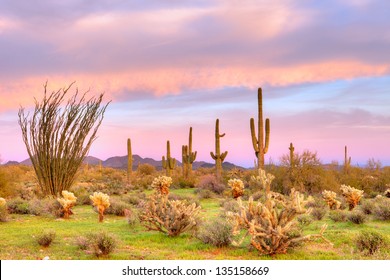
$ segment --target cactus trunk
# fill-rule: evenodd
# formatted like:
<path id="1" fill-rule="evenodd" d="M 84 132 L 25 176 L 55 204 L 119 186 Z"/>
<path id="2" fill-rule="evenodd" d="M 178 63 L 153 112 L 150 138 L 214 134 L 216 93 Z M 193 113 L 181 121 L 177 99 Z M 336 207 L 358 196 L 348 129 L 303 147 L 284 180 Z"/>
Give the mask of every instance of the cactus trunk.
<path id="1" fill-rule="evenodd" d="M 347 173 L 348 173 L 349 168 L 350 166 L 351 161 L 351 157 L 348 158 L 347 146 L 345 146 L 345 152 L 344 167 L 344 172 Z"/>
<path id="2" fill-rule="evenodd" d="M 294 167 L 294 149 L 295 149 L 292 143 L 291 142 L 289 147 L 290 153 L 290 165 L 291 171 Z"/>
<path id="3" fill-rule="evenodd" d="M 212 152 L 210 152 L 211 157 L 215 160 L 216 172 L 216 176 L 218 180 L 220 180 L 222 176 L 222 164 L 228 152 L 226 150 L 225 152 L 221 154 L 220 151 L 220 138 L 225 136 L 225 132 L 224 134 L 220 134 L 219 131 L 219 119 L 216 120 L 215 137 L 215 154 Z"/>
<path id="4" fill-rule="evenodd" d="M 128 184 L 130 183 L 130 179 L 132 174 L 133 160 L 132 153 L 131 142 L 130 137 L 127 141 L 127 180 Z"/>
<path id="5" fill-rule="evenodd" d="M 187 178 L 189 174 L 189 167 L 188 150 L 188 146 L 184 145 L 182 147 L 182 169 L 183 177 Z"/>
<path id="6" fill-rule="evenodd" d="M 170 143 L 171 142 L 167 141 L 167 155 L 166 160 L 164 156 L 162 158 L 162 166 L 165 170 L 166 168 L 166 175 L 170 177 L 171 175 L 171 171 L 175 168 L 176 164 L 176 160 L 175 158 L 171 158 L 170 151 Z"/>
<path id="7" fill-rule="evenodd" d="M 264 127 L 262 107 L 262 90 L 260 87 L 258 90 L 258 135 L 256 138 L 256 132 L 254 120 L 252 117 L 250 120 L 250 125 L 252 140 L 253 148 L 254 148 L 258 163 L 258 169 L 264 169 L 264 155 L 267 153 L 269 145 L 270 126 L 270 122 L 268 118 L 266 119 L 265 124 L 265 133 L 264 131 Z"/>

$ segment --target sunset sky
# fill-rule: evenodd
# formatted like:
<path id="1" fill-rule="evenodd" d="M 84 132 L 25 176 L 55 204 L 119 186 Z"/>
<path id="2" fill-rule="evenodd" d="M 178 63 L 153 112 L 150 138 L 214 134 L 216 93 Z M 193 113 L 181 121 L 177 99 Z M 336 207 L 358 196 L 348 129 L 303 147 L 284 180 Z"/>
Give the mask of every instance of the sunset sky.
<path id="1" fill-rule="evenodd" d="M 22 161 L 28 157 L 17 121 L 17 111 L 21 105 L 31 111 L 34 98 L 41 99 L 43 95 L 43 85 L 47 80 L 49 90 L 56 90 L 76 80 L 78 89 L 96 94 L 104 92 L 106 102 L 112 99 L 90 154 L 104 160 L 111 156 L 126 155 L 126 139 L 132 138 L 133 153 L 159 160 L 165 152 L 167 139 L 171 141 L 172 155 L 181 161 L 181 146 L 188 142 L 189 127 L 193 126 L 193 149 L 198 151 L 198 160 L 212 162 L 209 151 L 214 151 L 215 118 L 220 118 L 220 131 L 227 134 L 221 140 L 221 149 L 229 151 L 226 161 L 251 168 L 255 157 L 251 142 L 249 123 L 251 117 L 257 118 L 257 87 L 263 87 L 264 117 L 270 118 L 271 126 L 270 146 L 265 158 L 277 163 L 282 155 L 288 153 L 289 143 L 293 142 L 298 152 L 305 150 L 316 151 L 324 164 L 335 160 L 342 164 L 346 144 L 354 165 L 364 165 L 370 157 L 390 166 L 390 1 L 356 0 L 299 1 L 295 0 L 232 0 L 169 1 L 83 0 L 57 1 L 1 0 L 0 5 L 0 153 L 3 163 L 12 160 Z"/>

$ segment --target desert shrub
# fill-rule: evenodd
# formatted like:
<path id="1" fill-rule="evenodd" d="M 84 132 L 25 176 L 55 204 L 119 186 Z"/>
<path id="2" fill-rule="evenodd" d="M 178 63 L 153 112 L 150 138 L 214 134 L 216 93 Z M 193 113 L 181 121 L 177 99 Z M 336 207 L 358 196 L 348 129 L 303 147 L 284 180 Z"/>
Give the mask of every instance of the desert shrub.
<path id="1" fill-rule="evenodd" d="M 384 192 L 384 196 L 388 198 L 390 198 L 390 188 L 389 188 Z"/>
<path id="2" fill-rule="evenodd" d="M 78 248 L 82 250 L 87 250 L 89 245 L 89 241 L 87 237 L 83 236 L 78 236 L 77 238 L 76 236 L 76 240 L 75 243 Z"/>
<path id="3" fill-rule="evenodd" d="M 146 164 L 139 164 L 137 168 L 137 175 L 145 176 L 146 175 L 152 175 L 156 172 L 156 168 L 153 165 L 145 163 Z"/>
<path id="4" fill-rule="evenodd" d="M 169 236 L 176 236 L 184 232 L 192 230 L 196 228 L 198 224 L 198 215 L 200 211 L 200 207 L 195 204 L 196 203 L 189 204 L 184 201 L 176 200 L 169 200 L 167 196 L 156 194 L 157 195 L 151 196 L 149 200 L 145 202 L 140 213 L 139 219 L 143 226 L 149 230 L 161 231 Z"/>
<path id="5" fill-rule="evenodd" d="M 52 243 L 56 236 L 56 232 L 53 230 L 46 230 L 42 232 L 37 234 L 35 237 L 37 243 L 40 245 L 44 247 L 47 247 Z"/>
<path id="6" fill-rule="evenodd" d="M 362 197 L 364 192 L 363 190 L 359 190 L 347 185 L 341 185 L 340 189 L 343 195 L 349 206 L 349 210 L 351 210 L 356 207 Z"/>
<path id="7" fill-rule="evenodd" d="M 28 201 L 26 201 L 20 198 L 16 198 L 14 199 L 8 200 L 7 204 L 8 212 L 11 214 L 29 214 L 29 206 Z"/>
<path id="8" fill-rule="evenodd" d="M 332 221 L 337 222 L 345 222 L 347 219 L 347 213 L 341 210 L 330 211 L 329 217 Z"/>
<path id="9" fill-rule="evenodd" d="M 227 246 L 231 244 L 233 236 L 232 231 L 232 225 L 225 220 L 221 219 L 215 219 L 211 221 L 204 224 L 197 235 L 197 238 L 201 240 L 204 244 L 210 244 L 219 247 Z"/>
<path id="10" fill-rule="evenodd" d="M 364 214 L 369 215 L 373 213 L 374 209 L 376 206 L 375 201 L 371 199 L 369 200 L 368 201 L 367 199 L 362 201 L 359 208 Z"/>
<path id="11" fill-rule="evenodd" d="M 314 219 L 320 221 L 318 220 L 322 220 L 325 215 L 327 212 L 328 211 L 324 208 L 316 207 L 318 208 L 313 208 L 310 214 Z"/>
<path id="12" fill-rule="evenodd" d="M 0 222 L 4 222 L 7 221 L 8 212 L 7 209 L 7 203 L 5 199 L 0 197 Z"/>
<path id="13" fill-rule="evenodd" d="M 46 209 L 45 202 L 45 201 L 37 199 L 33 199 L 29 201 L 28 202 L 28 214 L 39 216 L 48 213 Z"/>
<path id="14" fill-rule="evenodd" d="M 132 185 L 134 186 L 134 188 L 142 190 L 151 188 L 151 185 L 155 177 L 152 175 L 145 175 L 138 177 L 139 176 L 135 177 L 132 181 Z"/>
<path id="15" fill-rule="evenodd" d="M 205 175 L 201 177 L 200 178 L 199 182 L 196 186 L 197 188 L 202 189 L 210 190 L 212 192 L 218 194 L 222 194 L 225 189 L 225 188 L 224 184 L 220 183 L 214 175 Z"/>
<path id="16" fill-rule="evenodd" d="M 379 251 L 380 249 L 381 248 L 385 246 L 386 242 L 385 237 L 381 234 L 378 232 L 371 230 L 365 230 L 360 232 L 356 238 L 356 245 L 358 250 L 363 253 L 371 255 Z"/>
<path id="17" fill-rule="evenodd" d="M 90 196 L 91 201 L 93 202 L 93 206 L 95 206 L 96 207 L 99 214 L 99 222 L 103 222 L 104 215 L 104 211 L 110 206 L 109 196 L 106 194 L 99 192 L 95 192 L 94 194 Z"/>
<path id="18" fill-rule="evenodd" d="M 222 206 L 225 212 L 238 212 L 239 210 L 239 206 L 236 200 L 230 199 L 226 199 L 228 200 L 223 200 L 220 205 Z"/>
<path id="19" fill-rule="evenodd" d="M 89 197 L 89 194 L 82 194 L 78 196 L 77 197 L 76 205 L 91 205 L 91 201 Z"/>
<path id="20" fill-rule="evenodd" d="M 182 195 L 170 193 L 168 196 L 168 199 L 173 200 L 178 200 L 185 201 L 191 204 L 194 203 L 195 203 L 196 206 L 199 206 L 200 204 L 199 200 L 197 198 L 190 195 Z"/>
<path id="21" fill-rule="evenodd" d="M 304 227 L 310 225 L 313 221 L 312 217 L 311 216 L 307 214 L 304 214 L 299 216 L 298 215 L 297 220 L 298 222 L 301 227 Z"/>
<path id="22" fill-rule="evenodd" d="M 138 217 L 139 215 L 131 209 L 125 209 L 125 211 L 124 211 L 127 222 L 130 226 L 134 226 L 138 221 Z"/>
<path id="23" fill-rule="evenodd" d="M 390 219 L 390 200 L 387 198 L 381 197 L 383 198 L 379 198 L 375 199 L 375 206 L 373 210 L 373 214 L 375 218 L 380 220 L 389 221 Z"/>
<path id="24" fill-rule="evenodd" d="M 45 212 L 49 213 L 55 217 L 60 218 L 64 216 L 63 208 L 59 202 L 55 199 L 51 199 L 50 198 L 43 200 L 43 204 L 45 207 Z"/>
<path id="25" fill-rule="evenodd" d="M 216 195 L 210 190 L 206 189 L 197 189 L 197 191 L 196 192 L 199 199 L 207 199 L 212 198 Z"/>
<path id="26" fill-rule="evenodd" d="M 127 203 L 132 205 L 138 207 L 142 201 L 146 199 L 146 197 L 145 193 L 142 192 L 142 193 L 133 194 L 124 196 L 122 196 L 122 200 Z"/>
<path id="27" fill-rule="evenodd" d="M 359 211 L 353 211 L 348 214 L 347 219 L 351 222 L 357 224 L 363 224 L 367 219 L 367 217 L 363 212 Z"/>
<path id="28" fill-rule="evenodd" d="M 87 237 L 87 247 L 93 251 L 93 252 L 97 257 L 105 255 L 109 255 L 116 247 L 117 245 L 117 241 L 115 237 L 111 234 L 108 233 L 104 231 L 99 232 L 95 233 L 90 233 Z"/>
<path id="29" fill-rule="evenodd" d="M 110 202 L 110 207 L 106 208 L 104 212 L 104 214 L 110 214 L 118 216 L 125 216 L 125 209 L 129 209 L 131 206 L 125 202 L 117 199 L 111 199 Z"/>

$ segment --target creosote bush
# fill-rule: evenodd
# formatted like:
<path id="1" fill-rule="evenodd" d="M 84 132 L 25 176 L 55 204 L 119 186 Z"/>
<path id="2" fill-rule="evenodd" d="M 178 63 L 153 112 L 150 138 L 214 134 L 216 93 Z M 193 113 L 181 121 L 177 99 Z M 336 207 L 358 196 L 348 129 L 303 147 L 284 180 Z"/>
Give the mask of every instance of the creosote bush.
<path id="1" fill-rule="evenodd" d="M 139 219 L 143 226 L 149 230 L 153 230 L 162 232 L 172 237 L 196 228 L 198 224 L 198 215 L 200 211 L 200 206 L 196 206 L 196 203 L 189 204 L 185 201 L 175 200 L 169 200 L 166 195 L 155 194 L 149 198 L 149 200 L 145 202 L 140 212 Z"/>
<path id="2" fill-rule="evenodd" d="M 197 234 L 196 237 L 206 244 L 210 244 L 218 247 L 222 247 L 230 245 L 233 239 L 232 229 L 232 225 L 224 219 L 215 219 L 208 222 L 203 225 Z"/>
<path id="3" fill-rule="evenodd" d="M 371 255 L 372 255 L 380 250 L 380 248 L 384 247 L 386 243 L 386 240 L 384 236 L 378 232 L 371 230 L 365 230 L 360 232 L 358 236 L 356 238 L 356 245 L 359 251 L 366 254 Z"/>
<path id="4" fill-rule="evenodd" d="M 93 202 L 93 207 L 94 205 L 97 209 L 99 214 L 99 222 L 103 222 L 104 215 L 104 211 L 110 206 L 109 197 L 108 195 L 100 192 L 95 192 L 94 194 L 90 196 L 91 201 Z"/>
<path id="5" fill-rule="evenodd" d="M 52 243 L 56 236 L 56 232 L 53 230 L 46 230 L 42 232 L 38 234 L 37 234 L 35 238 L 38 244 L 44 247 L 47 247 Z"/>

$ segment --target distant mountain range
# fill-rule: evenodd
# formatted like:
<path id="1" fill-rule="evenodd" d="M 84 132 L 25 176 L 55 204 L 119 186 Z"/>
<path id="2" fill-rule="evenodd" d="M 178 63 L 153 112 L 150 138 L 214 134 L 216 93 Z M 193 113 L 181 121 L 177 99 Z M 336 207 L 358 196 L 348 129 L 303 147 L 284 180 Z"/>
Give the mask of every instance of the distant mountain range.
<path id="1" fill-rule="evenodd" d="M 88 156 L 84 159 L 84 163 L 88 163 L 90 165 L 97 165 L 101 162 L 103 167 L 109 167 L 119 169 L 127 169 L 127 156 L 117 156 L 111 157 L 105 160 L 104 161 L 98 158 L 92 156 Z M 158 170 L 162 170 L 162 161 L 160 160 L 158 161 L 151 158 L 143 158 L 138 155 L 133 155 L 133 168 L 135 171 L 139 164 L 149 164 L 153 166 Z M 193 164 L 193 169 L 204 168 L 211 168 L 215 166 L 215 164 L 202 161 L 195 161 Z M 229 170 L 234 168 L 247 169 L 243 167 L 239 166 L 229 162 L 224 162 L 222 165 L 225 170 Z M 32 165 L 31 161 L 29 158 L 19 163 L 19 162 L 15 161 L 9 161 L 4 165 L 19 165 L 17 164 L 26 165 Z M 181 162 L 177 160 L 177 166 L 182 166 Z"/>

